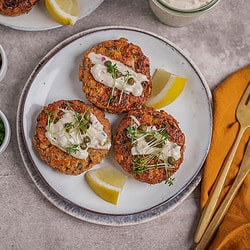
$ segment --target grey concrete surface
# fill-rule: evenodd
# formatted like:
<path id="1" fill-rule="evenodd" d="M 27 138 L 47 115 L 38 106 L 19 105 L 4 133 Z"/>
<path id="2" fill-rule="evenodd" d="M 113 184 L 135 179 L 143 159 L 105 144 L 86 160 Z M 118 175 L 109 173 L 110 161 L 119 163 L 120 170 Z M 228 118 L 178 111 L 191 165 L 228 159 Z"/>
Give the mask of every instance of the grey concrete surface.
<path id="1" fill-rule="evenodd" d="M 211 89 L 215 88 L 219 83 L 233 72 L 250 63 L 250 0 L 224 0 L 214 9 L 189 26 L 178 28 L 168 27 L 159 22 L 150 9 L 148 1 L 144 0 L 125 1 L 119 0 L 105 0 L 101 6 L 88 16 L 77 22 L 74 27 L 64 27 L 48 31 L 31 32 L 16 30 L 0 25 L 0 42 L 7 52 L 9 62 L 9 66 L 6 77 L 0 84 L 0 108 L 8 117 L 11 123 L 12 135 L 10 145 L 0 158 L 0 249 L 131 249 L 193 249 L 193 238 L 200 214 L 199 210 L 200 186 L 176 208 L 167 214 L 149 222 L 133 226 L 119 227 L 110 227 L 87 223 L 62 212 L 48 201 L 34 185 L 25 168 L 19 153 L 16 137 L 16 115 L 19 98 L 25 83 L 33 69 L 42 57 L 52 48 L 67 37 L 80 31 L 95 27 L 111 25 L 122 25 L 141 28 L 155 33 L 168 39 L 183 49 L 193 60 L 206 78 Z"/>

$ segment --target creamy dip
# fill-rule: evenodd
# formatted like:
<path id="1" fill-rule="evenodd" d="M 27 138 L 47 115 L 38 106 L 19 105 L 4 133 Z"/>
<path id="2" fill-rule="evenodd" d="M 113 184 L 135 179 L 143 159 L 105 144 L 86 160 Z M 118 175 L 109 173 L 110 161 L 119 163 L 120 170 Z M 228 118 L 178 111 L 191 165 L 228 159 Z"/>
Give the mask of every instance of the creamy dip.
<path id="1" fill-rule="evenodd" d="M 131 151 L 132 155 L 147 155 L 151 154 L 156 156 L 158 157 L 165 162 L 168 157 L 172 157 L 176 160 L 180 158 L 181 156 L 180 152 L 181 148 L 179 145 L 168 140 L 168 139 L 164 141 L 164 143 L 163 147 L 157 147 L 158 142 L 160 142 L 162 138 L 160 134 L 154 133 L 154 136 L 156 140 L 156 144 L 152 141 L 148 141 L 146 140 L 146 136 L 152 132 L 156 132 L 157 128 L 154 126 L 145 126 L 145 133 L 135 135 L 135 138 L 136 142 L 134 146 L 132 146 Z M 136 125 L 134 127 L 138 128 L 140 126 L 140 122 L 139 121 L 136 117 L 132 115 L 130 117 Z"/>
<path id="2" fill-rule="evenodd" d="M 86 159 L 88 156 L 88 151 L 87 153 L 88 148 L 101 149 L 108 149 L 112 146 L 107 134 L 104 131 L 103 125 L 99 122 L 95 115 L 90 112 L 90 125 L 86 132 L 87 133 L 82 133 L 78 125 L 69 129 L 66 128 L 65 124 L 76 124 L 76 120 L 75 118 L 74 111 L 70 110 L 63 110 L 64 114 L 56 123 L 52 123 L 46 126 L 46 130 L 47 130 L 45 134 L 48 139 L 52 145 L 54 145 L 59 148 L 65 152 L 70 148 L 76 150 L 71 150 L 70 154 L 75 157 L 81 159 Z M 81 145 L 86 137 L 87 135 L 91 140 L 87 143 L 87 148 L 82 150 Z"/>
<path id="3" fill-rule="evenodd" d="M 131 151 L 132 155 L 147 155 L 151 154 L 159 156 L 159 160 L 160 159 L 164 161 L 170 156 L 175 158 L 176 160 L 180 158 L 180 151 L 181 147 L 179 145 L 168 140 L 166 140 L 164 146 L 161 148 L 157 147 L 154 143 L 146 141 L 145 136 L 140 136 L 142 137 L 138 137 L 136 141 L 136 145 L 132 147 Z M 146 131 L 148 132 L 157 130 L 155 126 L 146 126 Z M 157 135 L 158 134 L 154 135 L 157 136 Z"/>
<path id="4" fill-rule="evenodd" d="M 190 10 L 200 8 L 206 5 L 212 1 L 213 0 L 161 0 L 162 3 L 166 3 L 168 5 L 177 9 L 186 10 Z"/>
<path id="5" fill-rule="evenodd" d="M 122 91 L 123 92 L 131 94 L 135 96 L 139 96 L 142 94 L 143 90 L 142 82 L 147 81 L 149 81 L 148 80 L 145 74 L 137 73 L 130 68 L 118 61 L 110 59 L 110 58 L 102 55 L 91 52 L 88 56 L 94 66 L 91 69 L 91 73 L 96 81 L 97 81 L 107 86 L 112 88 L 116 88 Z M 109 61 L 113 64 L 111 65 L 116 65 L 117 69 L 122 73 L 122 76 L 114 79 L 112 76 L 112 74 L 107 71 L 107 67 L 104 65 L 105 61 Z M 135 82 L 131 85 L 127 83 L 128 78 L 133 78 Z"/>

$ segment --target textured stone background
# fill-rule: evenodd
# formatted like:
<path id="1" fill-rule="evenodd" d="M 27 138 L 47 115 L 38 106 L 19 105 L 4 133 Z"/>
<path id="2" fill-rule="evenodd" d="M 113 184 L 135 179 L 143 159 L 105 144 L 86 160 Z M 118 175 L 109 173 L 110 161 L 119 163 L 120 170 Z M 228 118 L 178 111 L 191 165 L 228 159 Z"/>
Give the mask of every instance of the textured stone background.
<path id="1" fill-rule="evenodd" d="M 95 27 L 111 25 L 121 25 L 141 28 L 155 33 L 168 39 L 184 50 L 186 54 L 190 56 L 204 75 L 211 89 L 215 87 L 224 79 L 238 69 L 250 63 L 250 0 L 223 0 L 215 8 L 192 24 L 181 28 L 174 28 L 166 26 L 159 22 L 150 9 L 148 1 L 138 0 L 129 1 L 115 0 L 106 0 L 93 13 L 79 21 L 74 27 L 65 27 L 48 31 L 29 32 L 16 30 L 0 25 L 0 42 L 5 49 L 9 60 L 9 68 L 5 79 L 0 84 L 0 109 L 6 113 L 11 123 L 12 135 L 10 144 L 5 153 L 0 156 L 0 249 L 154 249 L 193 249 L 193 237 L 199 217 L 199 208 L 200 186 L 183 202 L 177 207 L 166 215 L 149 222 L 138 225 L 122 227 L 110 227 L 92 224 L 81 221 L 62 212 L 51 204 L 37 189 L 28 175 L 20 156 L 16 139 L 16 115 L 19 98 L 24 85 L 35 66 L 46 53 L 61 41 L 73 34 L 83 30 Z"/>

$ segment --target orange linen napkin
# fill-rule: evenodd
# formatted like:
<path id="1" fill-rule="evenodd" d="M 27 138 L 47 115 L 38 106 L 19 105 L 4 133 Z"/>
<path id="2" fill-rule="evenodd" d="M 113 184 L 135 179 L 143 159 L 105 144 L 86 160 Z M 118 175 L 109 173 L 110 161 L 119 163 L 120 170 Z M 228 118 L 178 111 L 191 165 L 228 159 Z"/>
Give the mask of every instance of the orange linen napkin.
<path id="1" fill-rule="evenodd" d="M 231 75 L 213 91 L 214 103 L 214 123 L 212 140 L 210 149 L 204 168 L 204 172 L 201 189 L 201 209 L 205 206 L 211 194 L 224 161 L 236 138 L 239 126 L 235 116 L 236 109 L 240 99 L 246 87 L 250 81 L 250 65 L 249 65 Z M 210 245 L 209 249 L 214 249 L 218 250 L 225 249 L 229 250 L 242 249 L 250 249 L 250 174 L 248 174 L 232 203 L 213 240 Z M 234 180 L 241 162 L 247 142 L 250 136 L 250 128 L 245 133 L 241 141 L 223 188 L 223 192 L 220 198 L 220 203 L 231 186 Z"/>

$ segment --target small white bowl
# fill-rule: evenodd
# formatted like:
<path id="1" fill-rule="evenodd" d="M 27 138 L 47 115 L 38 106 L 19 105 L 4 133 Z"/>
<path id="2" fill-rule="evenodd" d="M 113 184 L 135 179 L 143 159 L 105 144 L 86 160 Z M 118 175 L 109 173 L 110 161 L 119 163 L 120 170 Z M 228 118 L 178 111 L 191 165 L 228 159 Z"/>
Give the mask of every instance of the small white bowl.
<path id="1" fill-rule="evenodd" d="M 4 79 L 7 69 L 8 63 L 6 54 L 2 46 L 1 45 L 0 43 L 0 55 L 1 59 L 0 62 L 1 60 L 0 65 L 0 82 Z"/>
<path id="2" fill-rule="evenodd" d="M 5 136 L 3 141 L 1 145 L 0 146 L 0 154 L 2 154 L 6 149 L 9 143 L 11 135 L 11 131 L 9 123 L 7 118 L 3 112 L 1 110 L 0 112 L 0 117 L 3 122 L 5 130 Z"/>
<path id="3" fill-rule="evenodd" d="M 149 0 L 149 3 L 151 8 L 153 12 L 160 21 L 165 24 L 169 26 L 177 27 L 181 27 L 187 25 L 191 23 L 201 15 L 212 9 L 214 7 L 221 1 L 219 0 L 213 0 L 204 6 L 196 9 L 188 10 L 184 10 L 175 8 L 168 5 L 168 4 L 161 0 Z"/>

